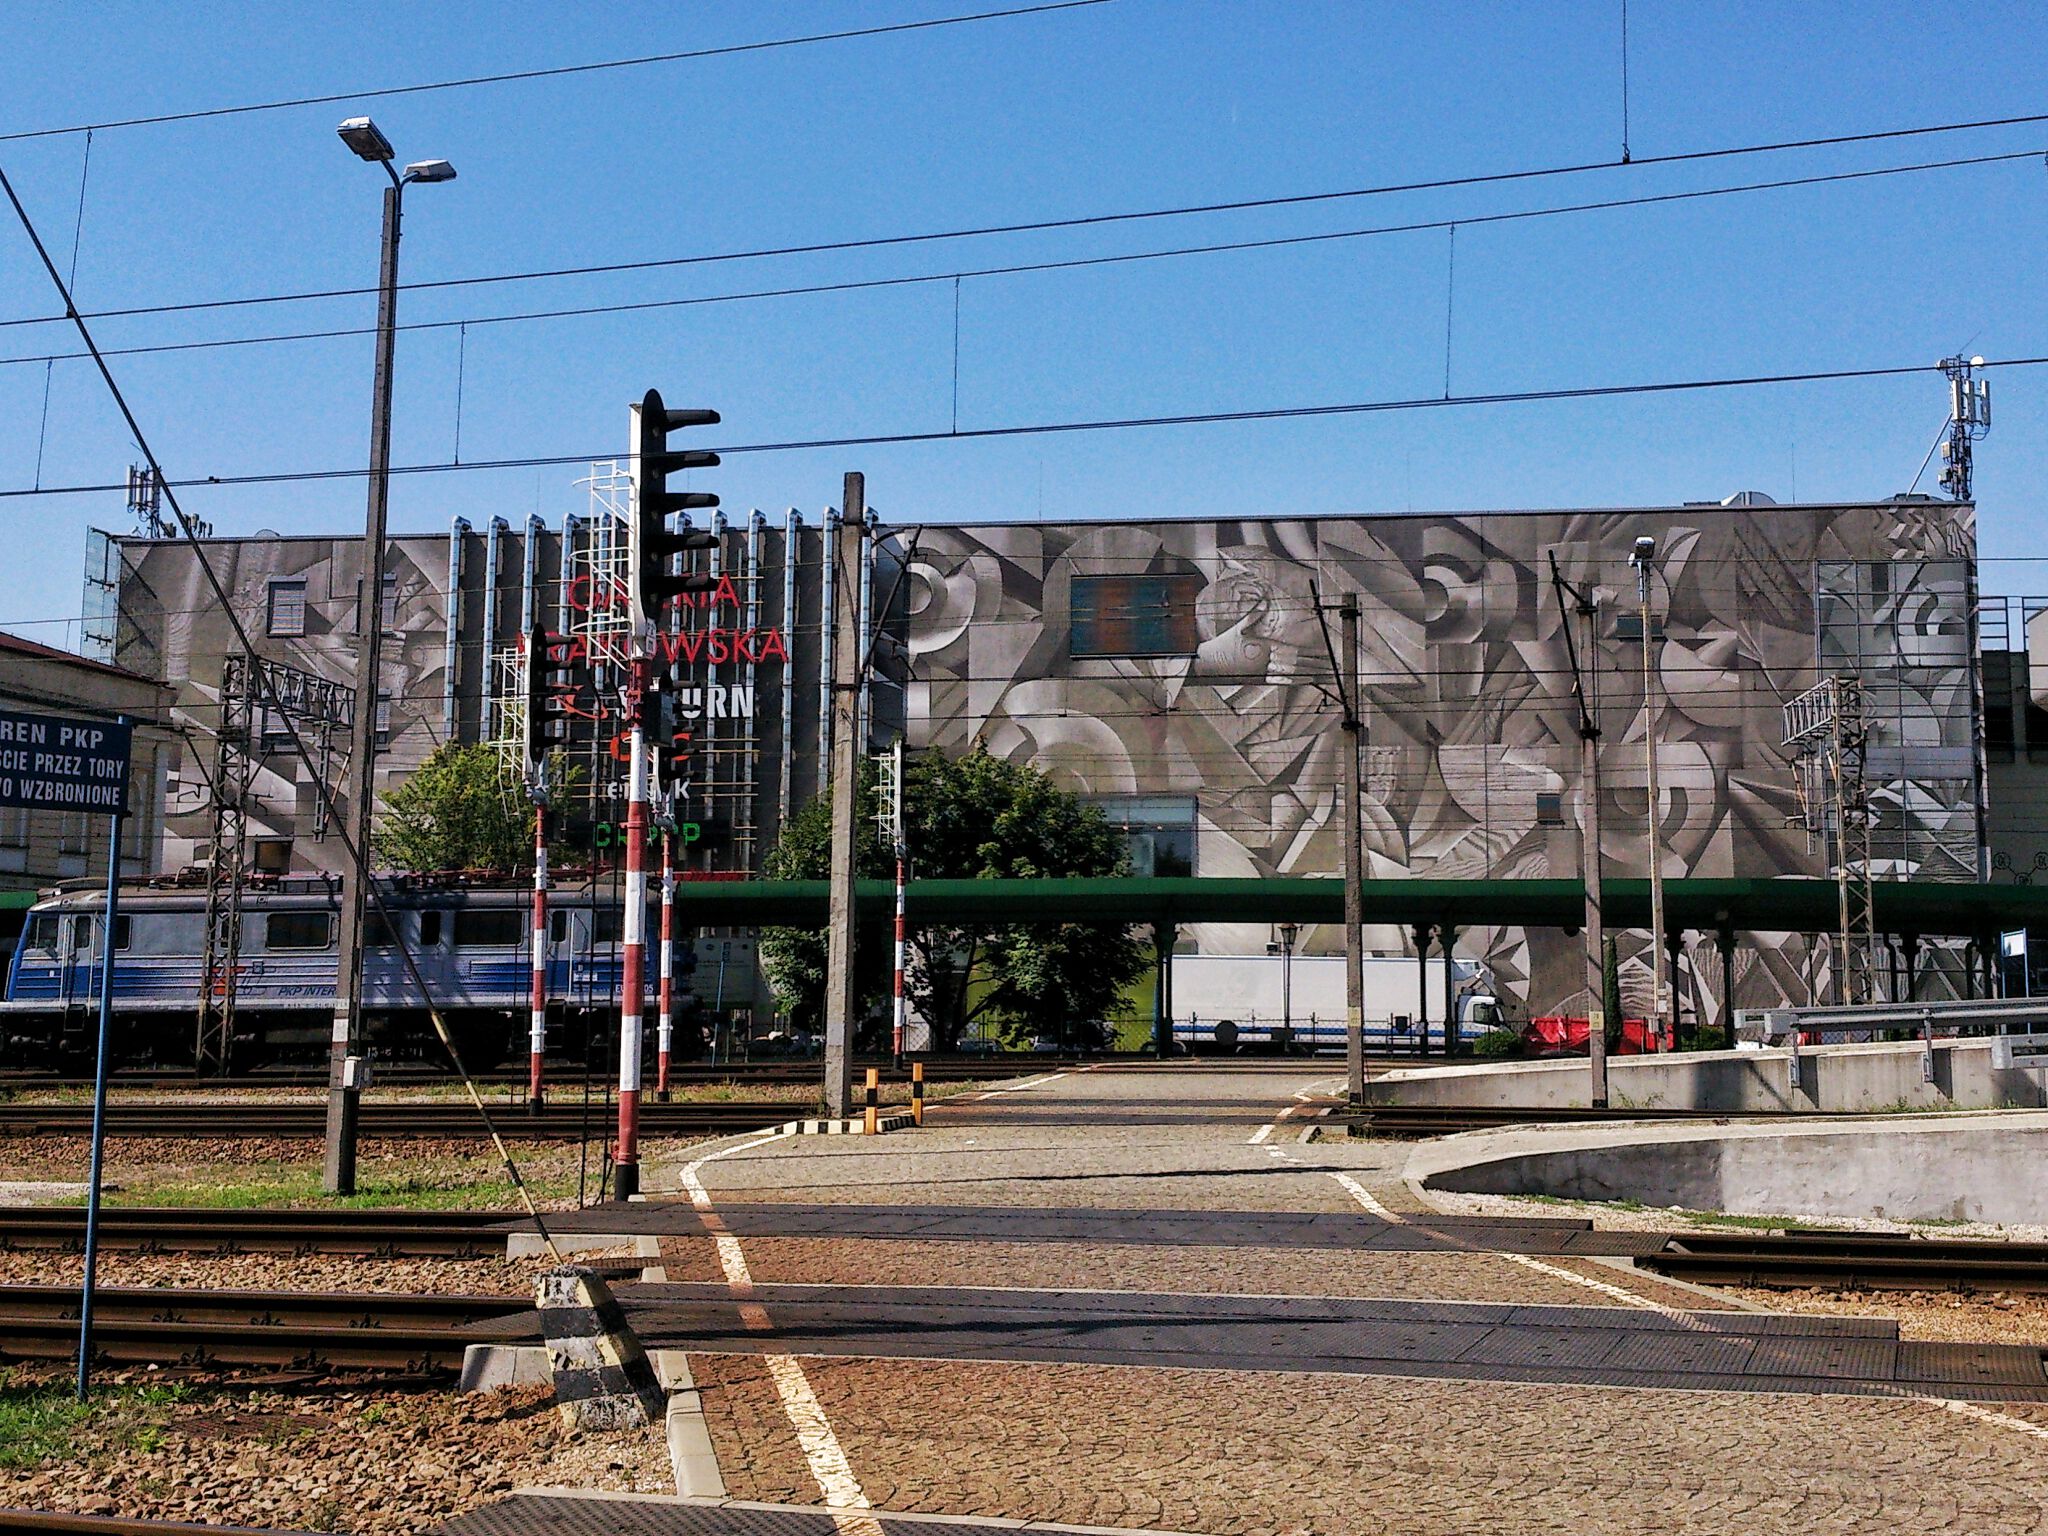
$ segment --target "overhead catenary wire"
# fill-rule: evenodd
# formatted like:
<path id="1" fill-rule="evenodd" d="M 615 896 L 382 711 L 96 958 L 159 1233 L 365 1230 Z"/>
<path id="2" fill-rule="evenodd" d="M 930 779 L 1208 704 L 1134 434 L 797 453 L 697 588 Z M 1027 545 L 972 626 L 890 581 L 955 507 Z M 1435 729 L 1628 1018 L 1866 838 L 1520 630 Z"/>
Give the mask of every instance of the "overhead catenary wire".
<path id="1" fill-rule="evenodd" d="M 1669 153 L 1628 162 L 1592 161 L 1312 192 L 1012 222 L 690 255 L 420 280 L 400 284 L 402 291 L 416 292 L 886 248 L 1322 204 L 1420 192 L 1452 190 L 1589 174 L 1601 171 L 1674 165 L 2048 122 L 2046 113 Z M 358 286 L 85 311 L 85 319 L 126 318 L 368 296 L 377 289 Z M 66 316 L 27 316 L 0 320 L 0 329 L 62 322 Z"/>
<path id="2" fill-rule="evenodd" d="M 331 104 L 514 83 L 729 56 L 815 44 L 879 37 L 1096 6 L 1110 0 L 1045 0 L 1039 3 L 979 12 L 570 65 L 548 66 L 399 86 L 378 87 L 54 127 L 0 133 L 0 143 L 49 138 L 104 130 L 164 125 L 264 113 Z"/>
<path id="3" fill-rule="evenodd" d="M 90 329 L 77 311 L 72 294 L 4 169 L 0 167 L 0 185 L 94 361 L 108 392 L 169 505 L 244 654 L 259 654 L 228 593 L 206 555 L 204 544 L 163 474 L 161 464 L 106 362 L 97 353 Z M 468 1070 L 412 952 L 374 879 L 367 879 L 365 893 L 395 937 L 404 969 L 491 1139 L 506 1173 L 525 1205 L 530 1220 L 552 1256 L 559 1262 L 562 1255 Z M 368 871 L 368 853 L 349 834 L 333 792 L 290 712 L 279 709 L 276 714 L 311 781 L 352 868 Z M 366 774 L 367 764 L 357 764 L 356 772 Z"/>
<path id="4" fill-rule="evenodd" d="M 1938 364 L 1900 364 L 1465 394 L 1446 397 L 1416 396 L 1277 407 L 1260 407 L 1148 416 L 1081 419 L 959 429 L 946 428 L 718 445 L 714 451 L 731 456 L 982 440 L 1285 420 L 1304 420 L 1409 411 L 1652 396 L 1798 384 L 1901 378 L 1940 371 Z M 388 472 L 395 475 L 493 471 L 582 464 L 619 458 L 616 449 L 565 454 L 392 466 Z M 292 484 L 363 478 L 367 467 L 191 477 L 163 483 L 180 488 Z M 123 483 L 101 482 L 61 486 L 0 488 L 0 499 L 100 493 L 126 489 Z M 2030 368 L 2048 364 L 2048 355 L 1987 360 L 1981 368 Z"/>
<path id="5" fill-rule="evenodd" d="M 1174 246 L 1133 252 L 776 287 L 400 323 L 399 331 L 428 331 L 620 315 L 650 311 L 821 296 L 952 282 L 955 290 L 956 345 L 959 289 L 962 279 L 1021 276 L 1351 241 L 1484 225 L 1495 225 L 2015 162 L 2048 159 L 2048 151 L 2029 150 L 1735 184 L 1727 186 L 1504 211 L 1492 214 L 1405 222 L 1306 234 Z M 101 349 L 104 356 L 142 356 L 297 343 L 375 335 L 374 325 L 335 327 Z M 83 359 L 85 352 L 19 354 L 0 358 L 0 366 Z"/>

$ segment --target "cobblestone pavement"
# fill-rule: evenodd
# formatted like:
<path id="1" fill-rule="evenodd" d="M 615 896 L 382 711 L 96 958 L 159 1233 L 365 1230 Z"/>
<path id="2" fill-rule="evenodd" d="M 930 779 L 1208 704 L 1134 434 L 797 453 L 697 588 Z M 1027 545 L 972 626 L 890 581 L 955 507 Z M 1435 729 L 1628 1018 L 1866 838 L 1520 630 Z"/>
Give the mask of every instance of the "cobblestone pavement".
<path id="1" fill-rule="evenodd" d="M 806 1360 L 811 1386 L 876 1507 L 1201 1531 L 1319 1536 L 1492 1536 L 1507 1531 L 1803 1536 L 1819 1531 L 2016 1533 L 2048 1530 L 2048 1464 L 2031 1441 L 1917 1402 L 1595 1389 L 1134 1369 Z M 816 1490 L 771 1423 L 774 1392 L 759 1361 L 712 1355 L 696 1362 L 709 1424 L 733 1497 L 812 1501 Z"/>
<path id="2" fill-rule="evenodd" d="M 1568 1305 L 1620 1305 L 1624 1302 L 1494 1254 L 1396 1253 L 1290 1249 L 852 1239 L 748 1238 L 744 1245 L 753 1279 L 761 1283 L 952 1286 L 1363 1297 L 1428 1297 L 1445 1300 Z M 662 1260 L 671 1281 L 715 1281 L 722 1277 L 716 1252 L 709 1238 L 663 1239 Z M 1593 1266 L 1584 1272 L 1612 1282 L 1624 1277 Z"/>
<path id="3" fill-rule="evenodd" d="M 1529 1531 L 1790 1536 L 1827 1532 L 2048 1532 L 2048 1435 L 2048 1406 L 1961 1410 L 1905 1399 L 1762 1395 L 1079 1365 L 806 1359 L 800 1364 L 855 1478 L 878 1509 L 1280 1536 L 1457 1536 Z M 1302 1141 L 1297 1097 L 1332 1087 L 1328 1071 L 1238 1077 L 1197 1067 L 1169 1074 L 1070 1073 L 976 1100 L 903 1137 L 766 1143 L 702 1165 L 699 1175 L 712 1200 L 820 1203 L 1420 1213 L 1400 1176 L 1410 1144 L 1368 1140 Z M 756 1281 L 1153 1289 L 1209 1293 L 1295 1294 L 1713 1307 L 1701 1294 L 1581 1258 L 1517 1263 L 1501 1255 L 871 1239 L 745 1238 L 746 1261 Z M 691 1357 L 728 1490 L 737 1498 L 816 1502 L 819 1488 L 764 1358 L 703 1354 Z M 716 1280 L 723 1274 L 708 1239 L 663 1243 L 672 1280 Z"/>

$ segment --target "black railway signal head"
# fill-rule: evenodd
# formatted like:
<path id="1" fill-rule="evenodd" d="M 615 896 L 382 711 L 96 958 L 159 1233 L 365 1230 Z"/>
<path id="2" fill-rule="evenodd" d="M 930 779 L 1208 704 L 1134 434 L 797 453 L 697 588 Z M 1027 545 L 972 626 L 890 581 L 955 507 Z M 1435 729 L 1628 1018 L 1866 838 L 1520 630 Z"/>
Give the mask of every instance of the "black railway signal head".
<path id="1" fill-rule="evenodd" d="M 670 601 L 685 592 L 706 589 L 705 577 L 672 574 L 673 557 L 690 551 L 714 547 L 718 536 L 709 530 L 670 527 L 670 517 L 716 507 L 720 500 L 715 494 L 670 488 L 667 477 L 695 469 L 714 467 L 721 461 L 715 452 L 670 448 L 669 433 L 688 428 L 717 424 L 721 418 L 715 410 L 666 410 L 658 391 L 649 390 L 634 413 L 632 475 L 635 492 L 629 539 L 631 618 L 636 634 L 657 622 Z"/>
<path id="2" fill-rule="evenodd" d="M 545 758 L 551 750 L 567 743 L 571 732 L 565 698 L 573 689 L 573 676 L 552 659 L 550 640 L 544 627 L 536 621 L 526 637 L 524 756 L 531 784 L 544 785 Z"/>

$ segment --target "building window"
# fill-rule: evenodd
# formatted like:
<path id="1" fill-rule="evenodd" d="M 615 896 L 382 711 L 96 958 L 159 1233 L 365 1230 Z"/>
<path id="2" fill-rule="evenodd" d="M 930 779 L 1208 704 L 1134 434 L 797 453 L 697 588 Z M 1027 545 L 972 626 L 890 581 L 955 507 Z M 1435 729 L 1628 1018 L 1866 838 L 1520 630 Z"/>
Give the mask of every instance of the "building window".
<path id="1" fill-rule="evenodd" d="M 59 831 L 58 850 L 60 854 L 82 855 L 88 851 L 89 831 L 88 816 L 82 812 L 62 812 L 59 818 Z"/>
<path id="2" fill-rule="evenodd" d="M 392 714 L 391 695 L 385 691 L 380 691 L 377 700 L 375 721 L 376 743 L 377 748 L 380 752 L 390 746 L 392 732 Z"/>
<path id="3" fill-rule="evenodd" d="M 1072 577 L 1070 585 L 1070 654 L 1076 657 L 1150 657 L 1192 655 L 1197 648 L 1196 600 L 1203 586 L 1202 576 L 1192 573 Z"/>
<path id="4" fill-rule="evenodd" d="M 306 611 L 307 581 L 303 579 L 271 580 L 268 586 L 267 634 L 272 637 L 302 637 L 306 632 Z"/>
<path id="5" fill-rule="evenodd" d="M 27 847 L 29 840 L 29 810 L 24 807 L 0 808 L 0 846 Z"/>
<path id="6" fill-rule="evenodd" d="M 1614 635 L 1617 640 L 1641 642 L 1643 634 L 1640 612 L 1623 611 L 1616 614 Z M 1653 614 L 1651 621 L 1651 637 L 1654 642 L 1664 639 L 1664 621 L 1662 617 Z"/>
<path id="7" fill-rule="evenodd" d="M 1124 830 L 1132 877 L 1183 877 L 1195 874 L 1197 803 L 1193 797 L 1147 796 L 1099 800 L 1094 802 L 1111 823 Z"/>
<path id="8" fill-rule="evenodd" d="M 1536 792 L 1535 801 L 1537 825 L 1545 827 L 1561 827 L 1565 825 L 1562 794 L 1558 792 Z"/>
<path id="9" fill-rule="evenodd" d="M 397 627 L 398 599 L 398 583 L 396 573 L 388 572 L 383 576 L 382 587 L 382 611 L 381 620 L 383 628 L 387 633 L 394 632 Z"/>

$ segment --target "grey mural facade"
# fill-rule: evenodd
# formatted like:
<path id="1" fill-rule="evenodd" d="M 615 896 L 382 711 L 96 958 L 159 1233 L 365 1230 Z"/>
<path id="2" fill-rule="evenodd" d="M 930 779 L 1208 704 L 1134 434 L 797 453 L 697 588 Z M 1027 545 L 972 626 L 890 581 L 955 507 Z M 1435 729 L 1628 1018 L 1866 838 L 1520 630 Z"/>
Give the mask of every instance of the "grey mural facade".
<path id="1" fill-rule="evenodd" d="M 1782 738 L 1781 705 L 1830 671 L 1856 671 L 1873 701 L 1872 771 L 1881 783 L 1875 853 L 1883 875 L 1940 880 L 1980 879 L 1984 811 L 1973 611 L 1974 509 L 1921 498 L 1853 507 L 1756 505 L 1445 515 L 925 528 L 908 580 L 911 746 L 956 753 L 974 746 L 1035 763 L 1132 826 L 1141 861 L 1165 856 L 1203 876 L 1335 875 L 1340 867 L 1340 735 L 1317 604 L 1355 594 L 1362 608 L 1368 877 L 1576 877 L 1579 763 L 1567 655 L 1548 562 L 1602 592 L 1601 634 L 1592 659 L 1603 731 L 1603 843 L 1609 878 L 1647 870 L 1646 726 L 1659 748 L 1658 837 L 1666 876 L 1825 875 L 1826 851 L 1809 847 Z M 1498 928 L 1458 936 L 1509 995 L 1534 1011 L 1585 1007 L 1578 943 L 1562 933 Z M 1738 1007 L 1809 997 L 1825 986 L 1826 948 L 1798 935 L 1745 935 L 1736 959 Z M 1646 722 L 1631 544 L 1644 534 L 1659 543 L 1651 623 L 1657 702 Z M 1723 1015 L 1712 935 L 1684 959 L 1681 1004 L 1689 1021 Z M 1205 952 L 1260 953 L 1271 936 L 1263 926 L 1207 925 L 1186 935 Z M 1647 990 L 1646 945 L 1624 946 L 1624 999 L 1636 1007 Z M 1391 929 L 1368 936 L 1371 948 L 1398 955 L 1409 937 Z M 1305 933 L 1310 953 L 1341 949 L 1340 929 Z"/>

